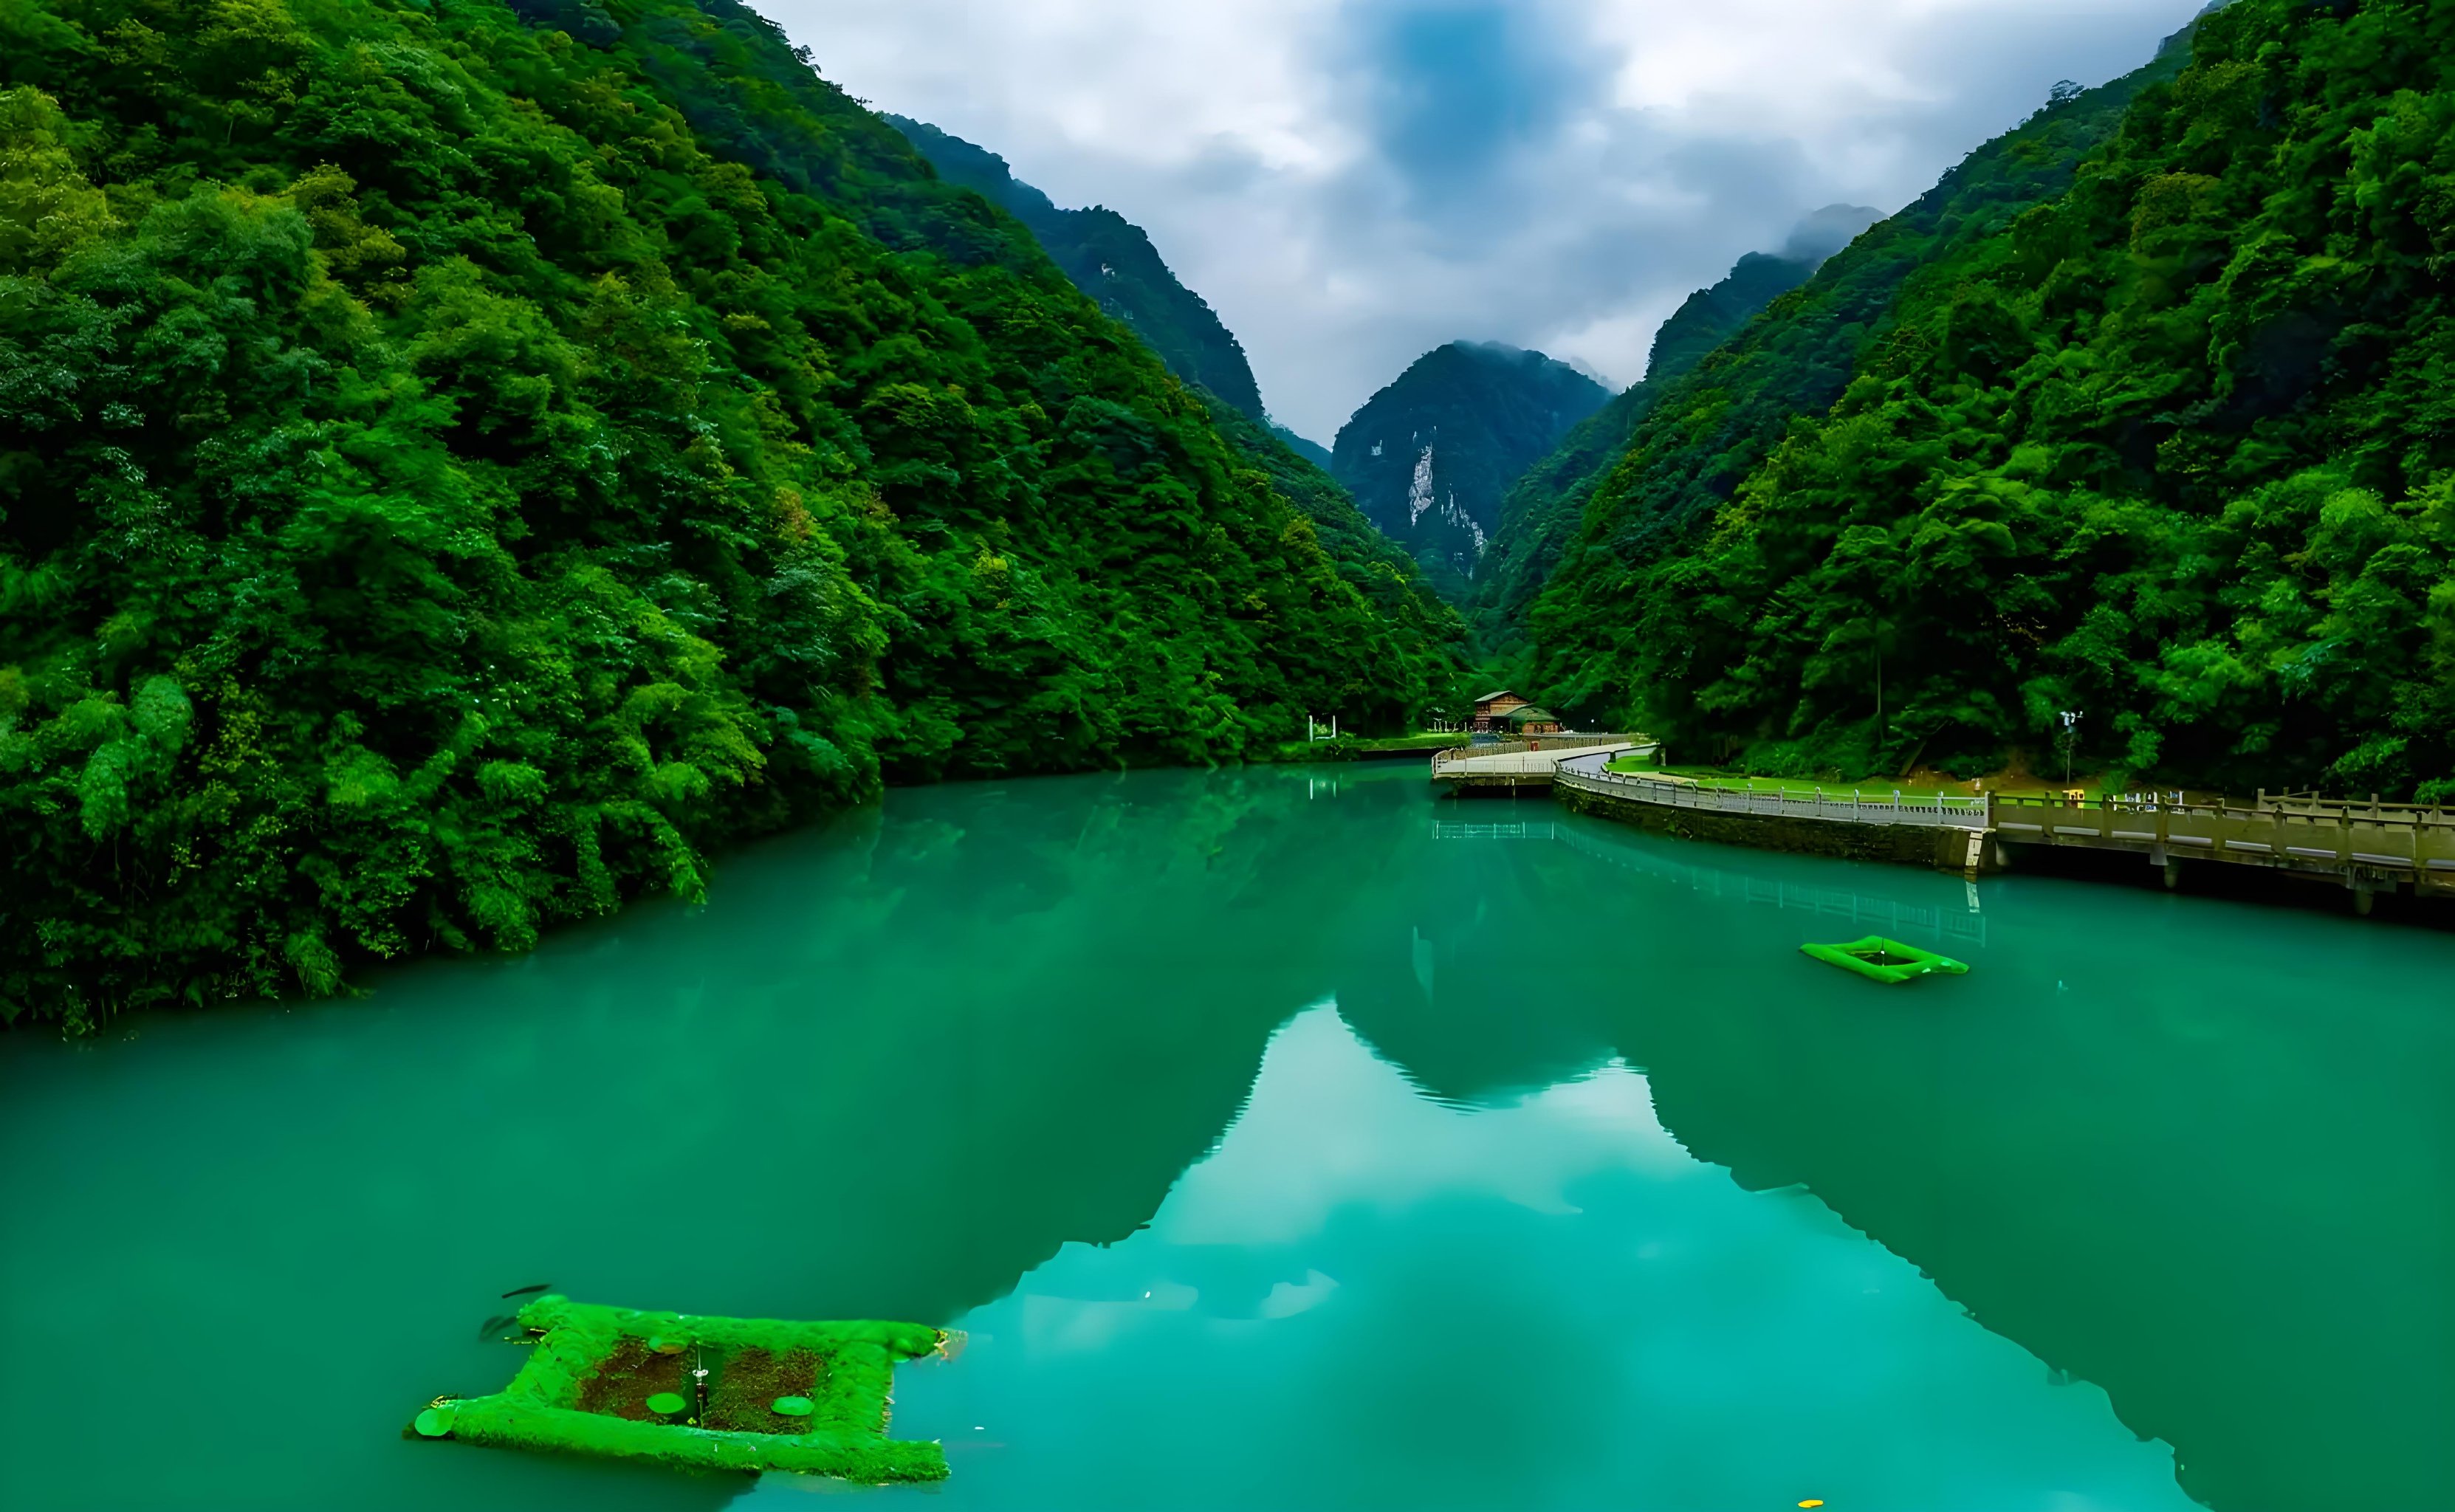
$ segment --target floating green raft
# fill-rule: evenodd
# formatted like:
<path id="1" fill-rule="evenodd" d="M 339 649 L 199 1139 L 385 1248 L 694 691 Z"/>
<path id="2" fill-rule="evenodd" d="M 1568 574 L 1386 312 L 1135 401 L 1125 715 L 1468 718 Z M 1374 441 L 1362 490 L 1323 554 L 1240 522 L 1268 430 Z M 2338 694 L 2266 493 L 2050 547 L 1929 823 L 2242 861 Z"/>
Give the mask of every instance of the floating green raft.
<path id="1" fill-rule="evenodd" d="M 894 1365 L 940 1351 L 947 1336 L 924 1325 L 879 1321 L 808 1322 L 718 1318 L 587 1305 L 548 1294 L 524 1306 L 517 1320 L 537 1341 L 526 1362 L 501 1393 L 473 1398 L 438 1397 L 410 1425 L 415 1436 L 523 1449 L 570 1451 L 698 1468 L 810 1473 L 876 1483 L 943 1480 L 948 1468 L 940 1443 L 891 1441 L 885 1437 Z"/>
<path id="2" fill-rule="evenodd" d="M 1969 969 L 1968 965 L 1941 955 L 1880 937 L 1872 936 L 1845 944 L 1809 943 L 1800 948 L 1805 955 L 1878 981 L 1897 983 L 1931 975 L 1965 975 Z"/>

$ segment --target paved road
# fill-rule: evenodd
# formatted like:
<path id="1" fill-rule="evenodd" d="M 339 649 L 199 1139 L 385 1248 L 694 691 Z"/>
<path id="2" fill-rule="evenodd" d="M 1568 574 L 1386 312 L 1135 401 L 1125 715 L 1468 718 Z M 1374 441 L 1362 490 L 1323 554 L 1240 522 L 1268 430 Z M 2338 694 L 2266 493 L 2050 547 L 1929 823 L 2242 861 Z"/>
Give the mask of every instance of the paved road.
<path id="1" fill-rule="evenodd" d="M 1441 763 L 1435 769 L 1436 776 L 1549 776 L 1565 759 L 1592 756 L 1609 756 L 1636 748 L 1633 743 L 1624 742 L 1606 746 L 1459 758 Z"/>

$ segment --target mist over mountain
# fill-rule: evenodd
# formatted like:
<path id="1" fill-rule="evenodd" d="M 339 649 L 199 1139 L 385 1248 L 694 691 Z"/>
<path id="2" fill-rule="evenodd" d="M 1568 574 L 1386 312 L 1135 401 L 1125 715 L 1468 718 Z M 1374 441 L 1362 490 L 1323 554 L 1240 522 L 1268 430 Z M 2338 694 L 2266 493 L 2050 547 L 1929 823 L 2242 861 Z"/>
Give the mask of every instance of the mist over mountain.
<path id="1" fill-rule="evenodd" d="M 1554 450 L 1510 486 L 1478 580 L 1472 622 L 1485 650 L 1503 653 L 1524 641 L 1526 614 L 1561 556 L 1602 472 L 1618 458 L 1634 428 L 1668 386 L 1687 373 L 1779 296 L 1804 284 L 1825 260 L 1884 217 L 1871 208 L 1836 205 L 1806 216 L 1777 253 L 1751 252 L 1741 257 L 1724 279 L 1690 296 L 1654 334 L 1646 377 L 1614 397 L 1573 428 Z"/>
<path id="2" fill-rule="evenodd" d="M 2015 125 L 2059 77 L 2095 84 L 2131 69 L 2202 0 L 2000 0 L 1931 6 L 1886 0 L 1744 0 L 1734 6 L 1635 0 L 1090 0 L 984 7 L 977 0 L 763 0 L 792 31 L 831 59 L 854 92 L 994 148 L 1064 205 L 1108 204 L 1147 229 L 1185 282 L 1204 293 L 1244 344 L 1274 416 L 1326 443 L 1360 403 L 1422 353 L 1459 335 L 1498 338 L 1593 363 L 1616 390 L 1639 377 L 1653 329 L 1693 290 L 1715 281 L 1742 251 L 1776 252 L 1801 212 L 1836 200 L 1898 210 L 1973 146 Z"/>
<path id="3" fill-rule="evenodd" d="M 1332 474 L 1349 490 L 1368 518 L 1425 565 L 1436 586 L 1459 595 L 1477 575 L 1510 484 L 1611 396 L 1602 384 L 1546 354 L 1499 344 L 1455 342 L 1428 353 L 1365 404 L 1340 432 L 1333 449 Z"/>
<path id="4" fill-rule="evenodd" d="M 1025 224 L 1061 270 L 1107 313 L 1133 329 L 1176 375 L 1211 393 L 1252 419 L 1268 422 L 1262 397 L 1243 347 L 1207 303 L 1176 277 L 1143 229 L 1106 207 L 1063 210 L 1040 190 L 1016 178 L 1002 155 L 923 122 L 888 113 L 884 118 L 906 137 L 947 182 L 979 193 Z"/>
<path id="5" fill-rule="evenodd" d="M 1779 295 L 1804 283 L 1823 262 L 1859 234 L 1884 218 L 1880 212 L 1864 207 L 1828 207 L 1805 220 L 1778 252 L 1752 252 L 1741 257 L 1724 279 L 1691 295 L 1655 333 L 1645 380 L 1657 383 L 1679 376 L 1699 362 Z"/>

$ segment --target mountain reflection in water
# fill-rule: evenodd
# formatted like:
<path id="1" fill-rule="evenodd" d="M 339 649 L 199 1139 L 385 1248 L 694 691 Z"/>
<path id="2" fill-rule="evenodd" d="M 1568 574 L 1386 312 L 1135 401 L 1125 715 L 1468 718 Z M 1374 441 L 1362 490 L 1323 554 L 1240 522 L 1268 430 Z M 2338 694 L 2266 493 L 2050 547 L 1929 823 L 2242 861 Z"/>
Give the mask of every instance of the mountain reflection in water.
<path id="1" fill-rule="evenodd" d="M 1546 804 L 1439 804 L 1414 771 L 1146 773 L 930 789 L 727 859 L 706 906 L 650 903 L 518 960 L 430 964 L 380 976 L 366 1001 L 141 1018 L 99 1045 L 0 1039 L 3 1321 L 38 1370 L 0 1375 L 0 1502 L 15 1507 L 233 1502 L 259 1506 L 717 1506 L 741 1485 L 396 1440 L 398 1421 L 435 1391 L 491 1389 L 518 1355 L 469 1336 L 504 1289 L 549 1275 L 576 1297 L 711 1313 L 965 1320 L 979 1347 L 904 1383 L 899 1429 L 949 1440 L 952 1505 L 1567 1505 L 1833 1504 L 2139 1507 L 2181 1489 L 2223 1512 L 2431 1505 L 2455 1468 L 2442 1426 L 2455 1418 L 2455 1051 L 2445 937 L 2322 916 L 2019 877 L 1984 881 L 1682 843 L 1556 813 Z M 176 1414 L 130 1452 L 90 1405 L 241 1340 L 283 1406 L 285 1434 L 254 1437 Z M 1973 975 L 1895 991 L 1816 966 L 1796 946 L 1870 933 L 1947 948 Z"/>

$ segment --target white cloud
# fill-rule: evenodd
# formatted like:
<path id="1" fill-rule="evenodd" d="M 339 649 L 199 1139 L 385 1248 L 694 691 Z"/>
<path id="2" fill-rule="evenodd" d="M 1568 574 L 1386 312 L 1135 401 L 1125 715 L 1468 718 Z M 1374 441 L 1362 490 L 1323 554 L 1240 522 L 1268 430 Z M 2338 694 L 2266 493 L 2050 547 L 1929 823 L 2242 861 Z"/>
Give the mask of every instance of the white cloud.
<path id="1" fill-rule="evenodd" d="M 1106 204 L 1146 227 L 1173 267 L 1243 338 L 1274 413 L 1325 442 L 1354 408 L 1421 353 L 1451 338 L 1499 339 L 1583 361 L 1624 382 L 1639 376 L 1654 323 L 1745 252 L 1776 247 L 1796 218 L 1825 203 L 1906 204 L 1968 151 L 2029 113 L 2064 76 L 2094 84 L 2141 64 L 2201 0 L 758 0 L 836 81 L 882 108 L 921 118 L 992 149 L 1062 205 Z"/>

